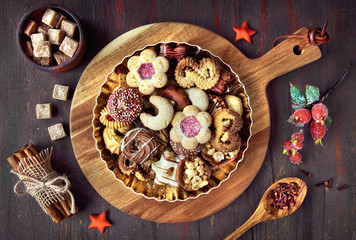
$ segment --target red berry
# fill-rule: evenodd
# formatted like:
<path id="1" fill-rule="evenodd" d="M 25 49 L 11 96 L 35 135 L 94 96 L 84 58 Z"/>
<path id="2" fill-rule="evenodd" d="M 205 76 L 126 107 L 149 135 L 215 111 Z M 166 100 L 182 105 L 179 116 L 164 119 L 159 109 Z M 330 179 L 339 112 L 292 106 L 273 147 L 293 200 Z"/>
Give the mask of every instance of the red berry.
<path id="1" fill-rule="evenodd" d="M 291 137 L 291 141 L 293 142 L 297 142 L 302 143 L 304 140 L 303 129 L 302 129 L 298 132 L 293 133 L 293 135 Z"/>
<path id="2" fill-rule="evenodd" d="M 290 157 L 290 161 L 295 164 L 298 164 L 302 163 L 302 156 L 299 152 L 295 152 L 291 154 Z"/>
<path id="3" fill-rule="evenodd" d="M 311 111 L 313 119 L 317 121 L 324 120 L 328 117 L 328 110 L 326 106 L 322 103 L 317 103 L 319 104 L 315 104 L 312 108 Z"/>
<path id="4" fill-rule="evenodd" d="M 290 139 L 288 139 L 283 142 L 283 146 L 284 150 L 283 149 L 283 154 L 289 155 L 290 154 L 289 151 L 290 150 L 292 149 L 292 143 Z"/>
<path id="5" fill-rule="evenodd" d="M 325 136 L 326 130 L 326 126 L 323 121 L 319 122 L 313 120 L 310 126 L 310 133 L 314 140 L 315 140 L 314 144 L 317 145 L 320 143 L 322 146 L 321 139 Z"/>
<path id="6" fill-rule="evenodd" d="M 289 150 L 291 150 L 292 144 L 291 140 L 289 139 L 288 139 L 284 141 L 283 144 L 284 149 Z"/>
<path id="7" fill-rule="evenodd" d="M 303 148 L 303 143 L 299 142 L 292 142 L 292 149 L 299 150 Z"/>
<path id="8" fill-rule="evenodd" d="M 311 111 L 305 108 L 298 108 L 293 114 L 293 122 L 296 124 L 305 124 L 309 122 L 310 121 L 312 117 L 310 112 Z"/>

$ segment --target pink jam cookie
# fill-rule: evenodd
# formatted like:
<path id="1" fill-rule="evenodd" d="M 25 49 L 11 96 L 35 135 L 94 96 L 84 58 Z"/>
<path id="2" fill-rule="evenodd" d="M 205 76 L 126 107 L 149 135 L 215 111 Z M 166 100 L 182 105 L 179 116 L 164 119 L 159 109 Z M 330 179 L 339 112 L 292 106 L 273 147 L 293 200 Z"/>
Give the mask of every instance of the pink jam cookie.
<path id="1" fill-rule="evenodd" d="M 146 49 L 141 52 L 139 56 L 132 56 L 128 61 L 127 66 L 130 71 L 126 77 L 127 84 L 131 87 L 138 87 L 140 92 L 145 95 L 151 94 L 157 88 L 161 88 L 165 86 L 167 82 L 167 77 L 166 73 L 169 68 L 169 62 L 166 58 L 161 56 L 157 56 L 156 52 L 150 49 Z"/>
<path id="2" fill-rule="evenodd" d="M 171 141 L 170 140 L 170 144 L 174 152 L 185 157 L 192 157 L 198 155 L 199 151 L 200 153 L 202 149 L 202 145 L 200 144 L 195 148 L 190 150 L 183 148 L 181 143 L 179 141 L 179 143 Z"/>
<path id="3" fill-rule="evenodd" d="M 197 107 L 193 105 L 187 105 L 183 110 L 183 112 L 176 112 L 173 118 L 171 123 L 173 127 L 170 132 L 170 139 L 174 142 L 181 143 L 183 148 L 190 150 L 197 148 L 199 144 L 203 144 L 208 142 L 211 137 L 211 132 L 209 128 L 212 122 L 212 118 L 210 114 L 206 112 L 202 111 Z"/>
<path id="4" fill-rule="evenodd" d="M 111 94 L 107 103 L 107 106 L 110 112 L 110 116 L 116 120 L 122 122 L 126 123 L 133 122 L 139 115 L 142 109 L 143 105 L 142 98 L 137 89 L 132 88 L 128 87 L 124 87 L 119 89 Z"/>

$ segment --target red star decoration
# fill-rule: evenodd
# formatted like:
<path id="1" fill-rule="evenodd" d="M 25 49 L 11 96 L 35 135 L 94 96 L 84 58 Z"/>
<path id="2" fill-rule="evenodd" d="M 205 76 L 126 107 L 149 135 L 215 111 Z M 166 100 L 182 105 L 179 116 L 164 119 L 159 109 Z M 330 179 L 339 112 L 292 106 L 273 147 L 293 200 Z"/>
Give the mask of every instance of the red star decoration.
<path id="1" fill-rule="evenodd" d="M 235 41 L 237 41 L 243 39 L 247 41 L 249 43 L 251 43 L 251 36 L 255 34 L 256 32 L 256 31 L 249 28 L 247 21 L 245 21 L 241 26 L 237 27 L 233 27 L 233 29 L 236 33 L 236 37 Z"/>
<path id="2" fill-rule="evenodd" d="M 106 220 L 106 215 L 105 211 L 98 215 L 89 215 L 92 221 L 88 229 L 96 228 L 103 234 L 106 227 L 109 227 L 113 225 Z"/>

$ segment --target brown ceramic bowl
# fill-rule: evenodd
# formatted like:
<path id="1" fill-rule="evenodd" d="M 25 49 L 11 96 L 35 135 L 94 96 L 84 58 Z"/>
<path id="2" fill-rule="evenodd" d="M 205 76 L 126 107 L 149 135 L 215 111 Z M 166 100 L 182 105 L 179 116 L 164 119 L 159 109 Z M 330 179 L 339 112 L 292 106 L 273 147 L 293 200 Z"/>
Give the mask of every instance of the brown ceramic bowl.
<path id="1" fill-rule="evenodd" d="M 16 34 L 17 41 L 19 49 L 23 57 L 33 66 L 41 70 L 51 72 L 63 72 L 72 69 L 78 65 L 82 59 L 83 59 L 87 44 L 82 26 L 79 21 L 75 14 L 65 7 L 60 5 L 54 4 L 46 4 L 31 10 L 26 13 L 22 18 L 18 26 Z M 78 28 L 74 37 L 75 40 L 79 42 L 78 48 L 73 56 L 67 61 L 61 64 L 62 65 L 45 66 L 35 63 L 32 58 L 27 56 L 25 53 L 23 44 L 31 39 L 23 33 L 23 29 L 26 27 L 27 21 L 31 19 L 37 23 L 37 25 L 41 25 L 41 20 L 44 13 L 48 8 L 50 8 L 59 13 L 67 17 L 68 20 L 73 22 L 77 24 Z"/>

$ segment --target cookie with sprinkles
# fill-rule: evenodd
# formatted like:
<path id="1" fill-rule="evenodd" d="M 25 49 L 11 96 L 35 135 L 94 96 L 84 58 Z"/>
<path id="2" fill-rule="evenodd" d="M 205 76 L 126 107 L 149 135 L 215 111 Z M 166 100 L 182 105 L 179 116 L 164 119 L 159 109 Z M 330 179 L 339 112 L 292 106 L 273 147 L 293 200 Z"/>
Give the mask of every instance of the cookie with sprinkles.
<path id="1" fill-rule="evenodd" d="M 142 97 L 137 89 L 128 87 L 124 87 L 119 89 L 111 94 L 107 102 L 107 106 L 110 112 L 111 117 L 120 122 L 129 123 L 134 121 L 138 117 L 142 110 L 143 104 Z"/>

